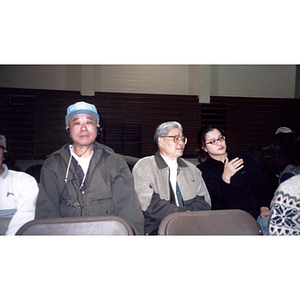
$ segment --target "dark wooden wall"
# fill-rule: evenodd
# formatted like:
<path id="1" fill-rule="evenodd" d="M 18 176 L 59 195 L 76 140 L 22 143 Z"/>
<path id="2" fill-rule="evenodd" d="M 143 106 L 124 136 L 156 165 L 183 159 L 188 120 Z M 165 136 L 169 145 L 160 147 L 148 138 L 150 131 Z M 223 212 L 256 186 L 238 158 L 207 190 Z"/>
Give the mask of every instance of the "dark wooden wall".
<path id="1" fill-rule="evenodd" d="M 290 127 L 291 129 L 300 133 L 300 99 L 280 98 L 259 98 L 237 97 L 211 97 L 211 104 L 224 104 L 226 107 L 226 139 L 227 145 L 232 151 L 243 152 L 247 153 L 250 148 L 259 148 L 267 146 L 273 142 L 275 138 L 275 132 L 277 128 L 283 126 Z"/>
<path id="2" fill-rule="evenodd" d="M 153 137 L 156 127 L 163 122 L 176 120 L 181 123 L 184 129 L 184 133 L 188 138 L 188 143 L 185 152 L 185 157 L 196 157 L 197 142 L 196 135 L 201 123 L 201 105 L 199 105 L 197 96 L 138 94 L 106 93 L 96 93 L 94 97 L 81 96 L 79 92 L 65 91 L 33 90 L 19 89 L 0 89 L 1 103 L 0 132 L 7 136 L 10 146 L 17 159 L 42 159 L 69 141 L 68 137 L 65 133 L 65 117 L 68 106 L 78 101 L 86 101 L 96 105 L 101 119 L 100 123 L 103 130 L 104 143 L 119 151 L 118 138 L 122 137 L 122 127 L 133 128 L 132 136 L 125 136 L 127 147 L 122 154 L 142 157 L 153 154 L 157 150 L 153 141 Z M 140 138 L 136 137 L 139 130 Z"/>
<path id="3" fill-rule="evenodd" d="M 81 96 L 79 92 L 70 91 L 37 90 L 0 88 L 0 134 L 6 135 L 9 147 L 16 159 L 43 159 L 69 141 L 69 137 L 65 133 L 65 118 L 67 107 L 78 101 L 85 101 L 95 104 L 99 112 L 101 119 L 100 123 L 103 130 L 102 140 L 120 154 L 141 157 L 154 154 L 157 149 L 153 141 L 154 132 L 157 126 L 163 122 L 175 120 L 181 123 L 188 140 L 184 156 L 197 158 L 197 145 L 196 135 L 201 126 L 208 124 L 219 125 L 225 129 L 227 144 L 230 150 L 248 153 L 250 148 L 266 146 L 273 142 L 275 130 L 281 126 L 286 126 L 300 132 L 300 99 L 278 99 L 234 97 L 211 97 L 211 104 L 199 104 L 196 96 L 146 94 L 96 93 L 94 97 Z"/>

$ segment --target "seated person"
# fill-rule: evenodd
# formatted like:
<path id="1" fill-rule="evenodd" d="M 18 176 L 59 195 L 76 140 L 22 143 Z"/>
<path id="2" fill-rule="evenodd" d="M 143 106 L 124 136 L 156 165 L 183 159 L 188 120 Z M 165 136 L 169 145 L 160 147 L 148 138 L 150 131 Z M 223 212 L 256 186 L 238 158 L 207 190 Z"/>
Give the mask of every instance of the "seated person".
<path id="1" fill-rule="evenodd" d="M 274 143 L 268 146 L 263 148 L 260 153 L 259 163 L 262 171 L 265 175 L 269 183 L 270 189 L 273 195 L 278 186 L 278 182 L 280 175 L 286 166 L 291 163 L 289 155 L 290 143 L 296 133 L 287 127 L 279 127 L 275 133 L 275 139 Z"/>
<path id="2" fill-rule="evenodd" d="M 270 206 L 271 211 L 269 225 L 269 235 L 300 235 L 300 174 L 292 177 L 280 184 L 274 195 L 273 199 Z"/>
<path id="3" fill-rule="evenodd" d="M 250 156 L 246 154 L 228 152 L 223 130 L 214 126 L 207 126 L 200 129 L 198 133 L 198 139 L 199 147 L 209 158 L 197 166 L 201 171 L 211 197 L 212 207 L 213 210 L 229 209 L 240 209 L 247 212 L 260 221 L 270 215 L 269 205 L 272 198 L 267 181 L 258 166 Z M 263 233 L 268 234 L 268 229 L 259 222 L 261 227 L 265 227 Z"/>
<path id="4" fill-rule="evenodd" d="M 292 162 L 288 165 L 286 167 L 281 174 L 279 180 L 279 184 L 295 175 L 300 174 L 300 136 L 298 135 L 293 138 L 290 144 L 290 162 Z"/>
<path id="5" fill-rule="evenodd" d="M 69 106 L 67 110 L 66 120 L 66 130 L 73 142 L 66 144 L 60 149 L 49 156 L 45 162 L 41 170 L 40 183 L 40 191 L 36 205 L 36 219 L 45 218 L 116 215 L 122 218 L 130 224 L 136 234 L 144 234 L 144 217 L 138 200 L 135 194 L 132 175 L 126 162 L 121 156 L 114 153 L 107 147 L 95 141 L 100 128 L 99 121 L 99 116 L 95 106 L 85 102 L 78 102 Z"/>
<path id="6" fill-rule="evenodd" d="M 6 138 L 2 135 L 0 135 L 0 235 L 14 235 L 22 225 L 34 219 L 35 207 L 37 197 L 39 189 L 36 180 L 31 176 L 25 173 L 8 169 L 7 165 L 3 163 L 4 158 L 7 154 L 6 145 Z"/>
<path id="7" fill-rule="evenodd" d="M 155 155 L 142 158 L 135 165 L 133 169 L 134 185 L 139 200 L 145 217 L 145 230 L 146 234 L 150 234 L 155 233 L 163 219 L 170 213 L 203 210 L 210 210 L 211 201 L 205 184 L 202 178 L 201 173 L 193 164 L 181 158 L 187 141 L 182 132 L 182 126 L 177 122 L 167 122 L 158 126 L 153 139 L 158 147 L 158 150 Z"/>

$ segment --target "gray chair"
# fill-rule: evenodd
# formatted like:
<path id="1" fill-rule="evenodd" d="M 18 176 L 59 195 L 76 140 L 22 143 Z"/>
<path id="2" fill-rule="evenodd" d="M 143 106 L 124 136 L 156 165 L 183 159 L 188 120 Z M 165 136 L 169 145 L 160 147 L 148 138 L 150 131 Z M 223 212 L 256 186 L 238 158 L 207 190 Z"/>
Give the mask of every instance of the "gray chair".
<path id="1" fill-rule="evenodd" d="M 130 225 L 126 221 L 119 217 L 115 216 L 98 216 L 96 217 L 70 217 L 60 218 L 38 219 L 33 220 L 25 224 L 17 231 L 16 235 L 135 235 Z"/>
<path id="2" fill-rule="evenodd" d="M 158 231 L 158 235 L 262 235 L 261 230 L 256 220 L 247 212 L 240 210 L 212 210 L 210 211 L 199 211 L 187 212 L 173 213 L 165 217 L 160 224 Z"/>

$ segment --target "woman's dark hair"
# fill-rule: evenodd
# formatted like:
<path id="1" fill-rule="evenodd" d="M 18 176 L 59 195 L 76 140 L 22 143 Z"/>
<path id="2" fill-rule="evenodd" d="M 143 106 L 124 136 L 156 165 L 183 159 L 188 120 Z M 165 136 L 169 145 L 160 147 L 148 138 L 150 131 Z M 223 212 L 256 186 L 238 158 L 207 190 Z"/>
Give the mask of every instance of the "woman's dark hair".
<path id="1" fill-rule="evenodd" d="M 224 137 L 225 135 L 225 133 L 223 129 L 219 127 L 211 125 L 208 125 L 201 127 L 197 134 L 197 139 L 199 147 L 198 152 L 199 156 L 198 157 L 199 162 L 201 163 L 203 160 L 204 159 L 208 157 L 208 154 L 201 148 L 205 147 L 205 141 L 206 143 L 205 137 L 207 133 L 215 129 L 217 129 Z"/>

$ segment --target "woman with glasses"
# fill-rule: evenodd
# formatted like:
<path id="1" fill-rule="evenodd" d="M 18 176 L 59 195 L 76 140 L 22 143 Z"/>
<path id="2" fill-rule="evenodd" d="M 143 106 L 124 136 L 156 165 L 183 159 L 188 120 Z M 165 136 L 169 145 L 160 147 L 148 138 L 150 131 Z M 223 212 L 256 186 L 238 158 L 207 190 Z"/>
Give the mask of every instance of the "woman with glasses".
<path id="1" fill-rule="evenodd" d="M 154 155 L 142 158 L 135 165 L 133 169 L 134 185 L 145 219 L 145 230 L 146 234 L 155 234 L 162 220 L 171 213 L 180 212 L 204 210 L 211 210 L 211 205 L 210 197 L 200 171 L 191 163 L 181 158 L 188 139 L 183 135 L 181 123 L 175 122 L 166 122 L 158 126 L 154 136 L 154 140 L 159 150 Z"/>
<path id="2" fill-rule="evenodd" d="M 267 221 L 270 214 L 269 205 L 272 197 L 266 180 L 258 166 L 249 155 L 241 153 L 233 153 L 227 150 L 225 135 L 223 129 L 212 126 L 207 126 L 200 129 L 197 136 L 200 150 L 200 154 L 208 156 L 204 162 L 199 160 L 200 164 L 197 166 L 201 171 L 211 197 L 212 205 L 212 209 L 216 210 L 223 209 L 241 209 L 251 214 L 260 224 L 265 235 L 268 231 L 267 226 L 261 225 Z"/>

